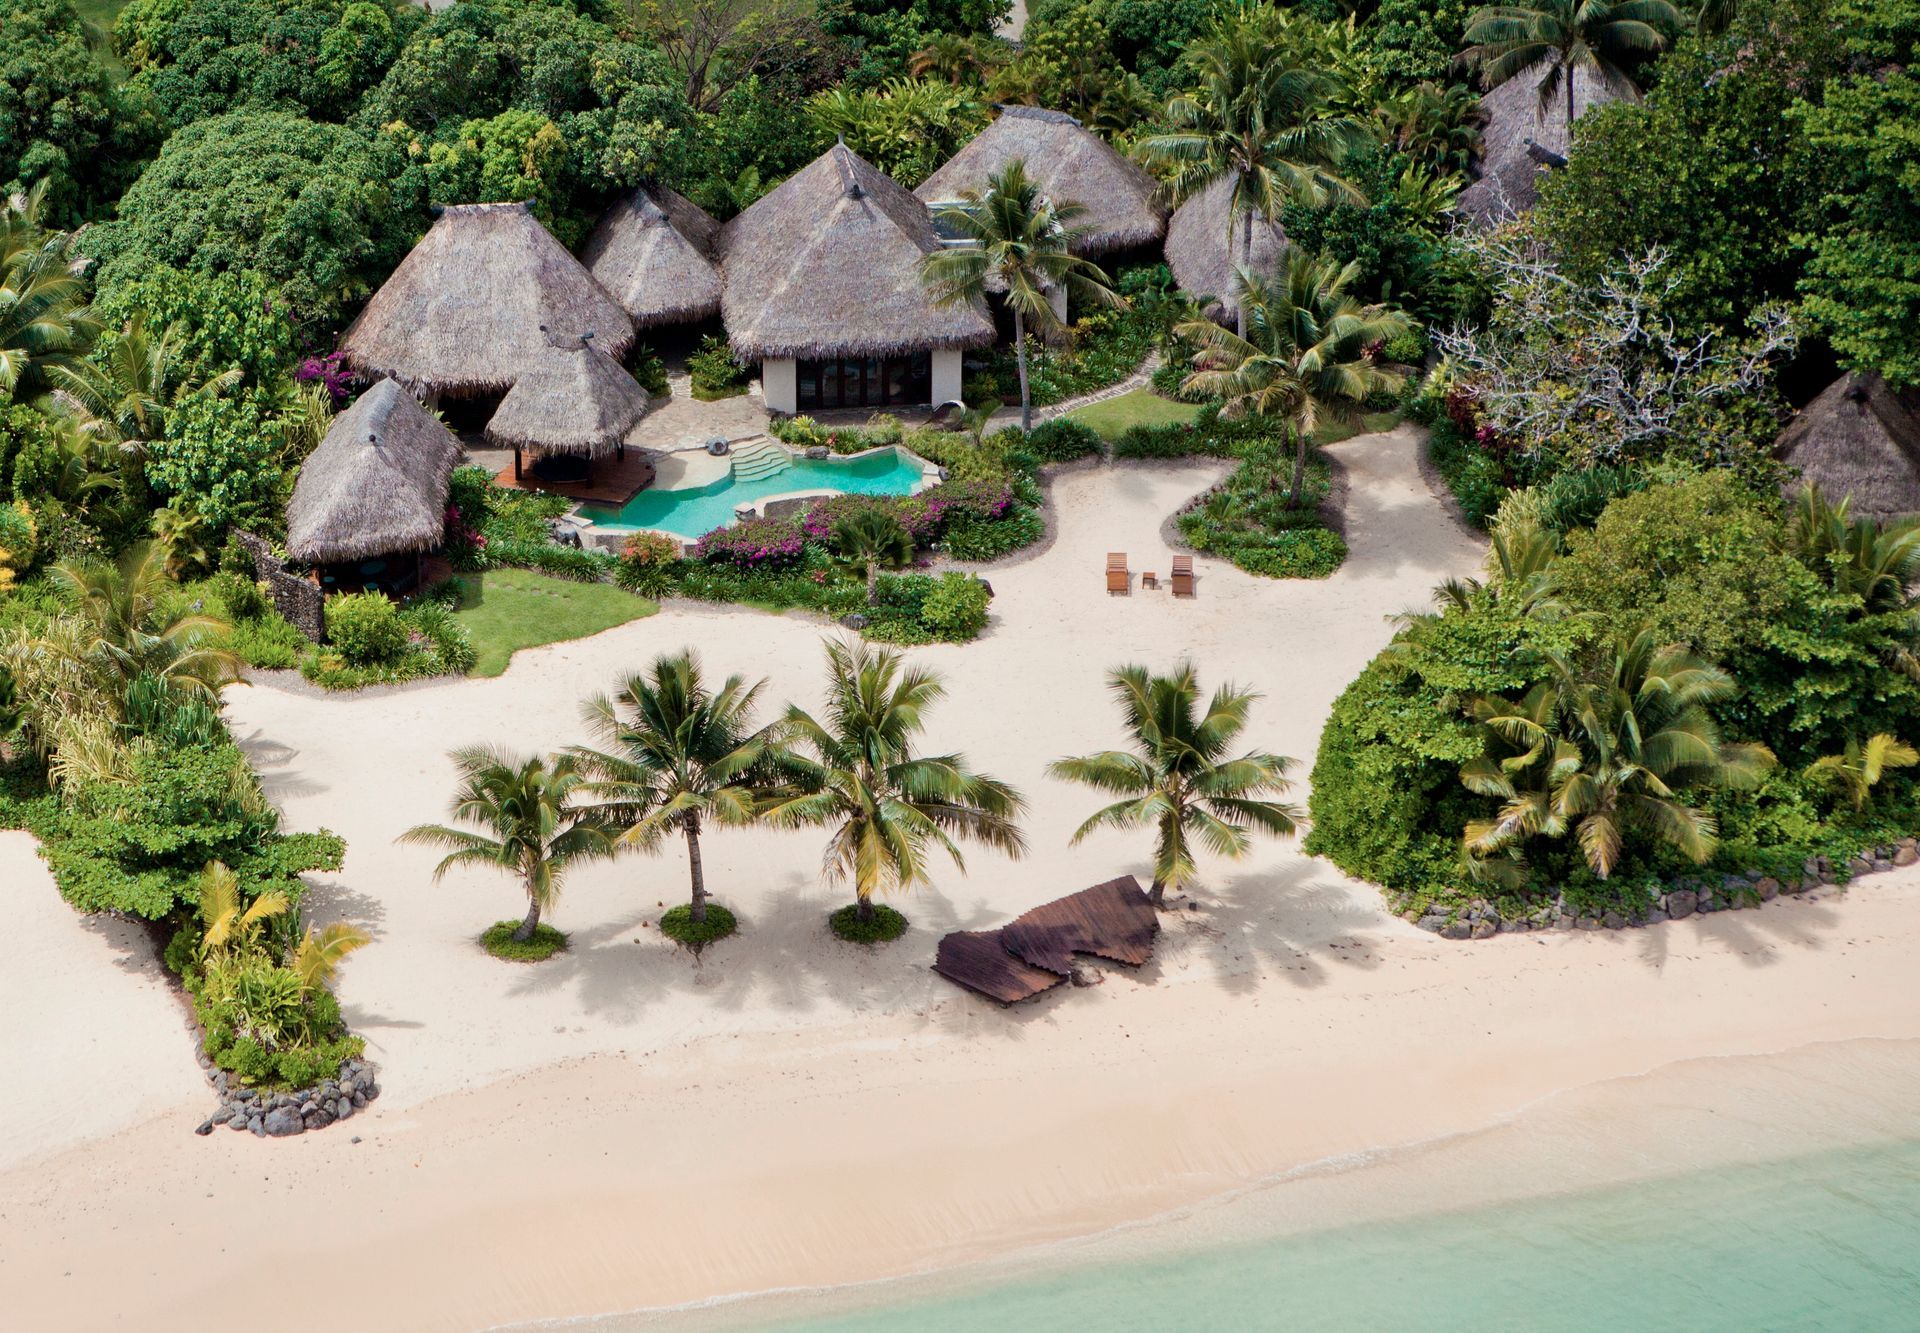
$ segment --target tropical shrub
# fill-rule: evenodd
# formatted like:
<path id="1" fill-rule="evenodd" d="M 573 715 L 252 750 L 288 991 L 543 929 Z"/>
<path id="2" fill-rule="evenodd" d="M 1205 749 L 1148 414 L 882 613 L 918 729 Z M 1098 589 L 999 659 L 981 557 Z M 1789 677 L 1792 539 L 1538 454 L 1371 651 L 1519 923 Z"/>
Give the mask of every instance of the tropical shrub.
<path id="1" fill-rule="evenodd" d="M 636 532 L 625 542 L 615 574 L 616 581 L 623 587 L 642 596 L 656 598 L 664 595 L 672 588 L 673 566 L 681 557 L 681 543 L 663 534 L 650 532 Z"/>
<path id="2" fill-rule="evenodd" d="M 763 517 L 745 520 L 709 533 L 694 546 L 690 557 L 714 564 L 729 564 L 741 569 L 787 569 L 799 563 L 805 543 L 799 524 L 792 519 Z"/>
<path id="3" fill-rule="evenodd" d="M 732 396 L 746 392 L 749 376 L 747 370 L 738 362 L 724 338 L 710 334 L 702 339 L 698 349 L 687 358 L 693 394 L 704 401 Z"/>
<path id="4" fill-rule="evenodd" d="M 919 610 L 919 620 L 928 631 L 943 641 L 961 642 L 973 639 L 986 626 L 991 593 L 985 583 L 955 571 L 948 571 L 940 576 L 928 590 Z"/>
<path id="5" fill-rule="evenodd" d="M 1065 417 L 1058 417 L 1040 424 L 1028 433 L 1023 443 L 1025 449 L 1042 462 L 1063 462 L 1104 452 L 1104 443 L 1098 432 L 1082 421 Z"/>
<path id="6" fill-rule="evenodd" d="M 327 601 L 325 610 L 328 640 L 349 664 L 361 666 L 390 665 L 399 659 L 407 644 L 407 631 L 392 600 L 377 592 L 336 595 Z"/>

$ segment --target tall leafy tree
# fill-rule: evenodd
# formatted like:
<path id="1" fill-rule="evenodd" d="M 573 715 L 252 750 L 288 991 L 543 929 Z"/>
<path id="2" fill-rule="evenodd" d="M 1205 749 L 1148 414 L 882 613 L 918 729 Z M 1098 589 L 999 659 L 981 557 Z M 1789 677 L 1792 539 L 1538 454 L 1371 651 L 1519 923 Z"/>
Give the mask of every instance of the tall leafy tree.
<path id="1" fill-rule="evenodd" d="M 957 203 L 941 211 L 939 220 L 971 244 L 942 249 L 926 257 L 924 275 L 941 304 L 982 301 L 990 290 L 1000 293 L 1014 320 L 1023 431 L 1031 429 L 1032 415 L 1027 346 L 1028 327 L 1043 334 L 1058 334 L 1064 327 L 1050 300 L 1050 293 L 1063 290 L 1087 303 L 1115 307 L 1125 304 L 1101 269 L 1072 250 L 1082 230 L 1073 225 L 1086 211 L 1078 201 L 1050 199 L 1027 173 L 1025 161 L 1016 159 L 990 178 L 986 191 L 965 191 Z"/>
<path id="2" fill-rule="evenodd" d="M 1683 25 L 1679 12 L 1666 0 L 1529 0 L 1525 3 L 1489 6 L 1476 13 L 1464 37 L 1471 44 L 1462 57 L 1479 68 L 1487 88 L 1495 87 L 1537 66 L 1543 67 L 1536 89 L 1543 116 L 1562 96 L 1569 130 L 1576 118 L 1574 77 L 1579 70 L 1623 95 L 1638 92 L 1634 69 L 1637 61 L 1662 51 Z"/>
<path id="3" fill-rule="evenodd" d="M 1359 269 L 1288 247 L 1282 258 L 1280 275 L 1272 282 L 1242 268 L 1236 296 L 1245 330 L 1237 334 L 1204 319 L 1183 323 L 1176 331 L 1198 347 L 1186 385 L 1193 391 L 1223 399 L 1225 416 L 1276 418 L 1292 433 L 1295 449 L 1291 496 L 1297 504 L 1303 484 L 1308 439 L 1324 422 L 1353 420 L 1373 393 L 1398 388 L 1403 374 L 1379 360 L 1378 347 L 1412 326 L 1405 314 L 1379 305 L 1364 305 L 1348 290 Z"/>
<path id="4" fill-rule="evenodd" d="M 461 779 L 451 806 L 454 821 L 469 828 L 430 824 L 416 826 L 401 835 L 400 842 L 448 849 L 433 873 L 437 882 L 454 868 L 469 865 L 494 867 L 518 877 L 529 905 L 521 924 L 511 933 L 515 942 L 530 940 L 544 912 L 552 910 L 567 873 L 579 863 L 611 855 L 613 844 L 607 833 L 578 802 L 587 779 L 573 755 L 515 757 L 489 747 L 473 747 L 453 752 Z"/>
<path id="5" fill-rule="evenodd" d="M 1240 266 L 1250 262 L 1255 217 L 1274 221 L 1287 202 L 1321 203 L 1334 191 L 1357 199 L 1360 193 L 1339 174 L 1347 155 L 1370 137 L 1362 123 L 1332 109 L 1343 85 L 1334 74 L 1298 55 L 1288 35 L 1291 18 L 1264 5 L 1250 6 L 1189 52 L 1198 87 L 1169 101 L 1166 114 L 1172 128 L 1139 141 L 1141 156 L 1168 173 L 1167 191 L 1177 204 L 1224 180 L 1233 182 L 1227 248 Z M 1243 310 L 1239 327 L 1244 337 L 1247 319 Z"/>
<path id="6" fill-rule="evenodd" d="M 768 785 L 768 730 L 754 726 L 752 714 L 765 681 L 748 684 L 740 675 L 729 676 L 716 691 L 705 683 L 698 657 L 690 650 L 657 658 L 646 673 L 631 676 L 614 695 L 596 697 L 585 706 L 585 717 L 603 748 L 576 747 L 571 753 L 589 779 L 582 791 L 596 801 L 594 810 L 618 847 L 656 851 L 675 833 L 684 839 L 689 861 L 692 922 L 706 921 L 708 896 L 700 840 L 708 825 L 738 826 L 753 822 Z"/>
<path id="7" fill-rule="evenodd" d="M 1202 710 L 1197 672 L 1190 662 L 1161 677 L 1136 664 L 1116 669 L 1109 677 L 1111 691 L 1123 711 L 1129 748 L 1058 760 L 1049 767 L 1053 775 L 1122 797 L 1089 817 L 1073 835 L 1075 844 L 1098 828 L 1151 828 L 1156 832 L 1151 900 L 1161 905 L 1168 890 L 1183 891 L 1197 876 L 1196 849 L 1236 859 L 1246 856 L 1256 831 L 1283 837 L 1294 832 L 1299 812 L 1274 798 L 1287 792 L 1289 759 L 1269 752 L 1230 753 L 1245 727 L 1257 693 L 1228 684 L 1215 691 Z"/>
<path id="8" fill-rule="evenodd" d="M 964 870 L 960 841 L 972 840 L 1017 858 L 1025 849 L 1017 821 L 1024 804 L 1015 788 L 971 768 L 961 754 L 924 755 L 917 752 L 926 710 L 945 696 L 944 686 L 932 672 L 907 665 L 899 654 L 857 641 L 828 643 L 829 683 L 822 716 L 790 706 L 782 727 L 792 751 L 782 760 L 795 790 L 770 801 L 763 816 L 777 828 L 823 827 L 831 830 L 822 865 L 828 880 L 852 884 L 860 921 L 872 921 L 874 897 L 927 882 L 933 855 L 942 852 Z"/>

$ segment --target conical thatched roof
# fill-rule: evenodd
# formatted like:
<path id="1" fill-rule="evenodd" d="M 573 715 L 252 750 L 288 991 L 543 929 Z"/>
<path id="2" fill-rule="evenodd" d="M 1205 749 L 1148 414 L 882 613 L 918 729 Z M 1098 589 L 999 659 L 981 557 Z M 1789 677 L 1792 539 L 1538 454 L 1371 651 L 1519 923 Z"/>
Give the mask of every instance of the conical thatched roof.
<path id="1" fill-rule="evenodd" d="M 335 420 L 324 438 L 302 466 L 288 508 L 288 553 L 298 561 L 327 564 L 437 548 L 443 539 L 450 475 L 463 454 L 458 440 L 399 383 L 382 378 Z"/>
<path id="2" fill-rule="evenodd" d="M 372 298 L 339 343 L 348 363 L 364 373 L 393 376 L 421 389 L 458 394 L 501 390 L 513 384 L 525 364 L 546 347 L 542 326 L 594 332 L 600 346 L 613 356 L 623 356 L 633 340 L 633 326 L 623 309 L 522 204 L 450 205 Z"/>
<path id="3" fill-rule="evenodd" d="M 990 177 L 1017 159 L 1024 160 L 1029 174 L 1057 202 L 1075 201 L 1086 209 L 1073 225 L 1085 231 L 1074 248 L 1087 255 L 1159 241 L 1166 234 L 1166 213 L 1158 201 L 1154 179 L 1071 116 L 1035 107 L 1007 106 L 997 120 L 981 132 L 914 192 L 927 203 L 956 200 L 965 190 L 986 191 Z"/>
<path id="4" fill-rule="evenodd" d="M 597 458 L 611 455 L 646 412 L 650 401 L 644 389 L 613 359 L 586 340 L 555 338 L 523 371 L 484 428 L 487 440 L 503 446 L 534 448 L 547 453 L 585 454 Z"/>
<path id="5" fill-rule="evenodd" d="M 927 208 L 917 198 L 839 143 L 723 227 L 719 240 L 724 281 L 723 315 L 734 351 L 744 358 L 878 356 L 926 349 L 980 346 L 992 341 L 995 329 L 982 303 L 937 306 L 921 274 L 923 258 L 941 247 Z"/>
<path id="6" fill-rule="evenodd" d="M 1483 94 L 1480 106 L 1483 120 L 1479 178 L 1458 196 L 1456 211 L 1479 226 L 1492 226 L 1531 208 L 1536 201 L 1538 176 L 1555 162 L 1563 162 L 1571 150 L 1572 136 L 1566 117 L 1565 84 L 1560 84 L 1549 109 L 1541 110 L 1538 89 L 1546 66 L 1537 64 Z M 1573 77 L 1575 118 L 1617 99 L 1617 94 L 1585 68 L 1577 68 Z"/>
<path id="7" fill-rule="evenodd" d="M 1875 373 L 1844 375 L 1805 407 L 1778 438 L 1775 455 L 1834 501 L 1851 495 L 1855 515 L 1881 519 L 1914 517 L 1920 513 L 1920 395 L 1896 393 Z"/>
<path id="8" fill-rule="evenodd" d="M 1232 217 L 1233 180 L 1222 177 L 1176 209 L 1168 225 L 1165 254 L 1177 286 L 1193 298 L 1213 297 L 1208 313 L 1215 318 L 1231 318 L 1238 310 L 1233 298 L 1236 267 L 1247 267 L 1264 276 L 1272 275 L 1287 239 L 1278 221 L 1253 217 L 1250 257 L 1242 248 L 1244 220 Z"/>
<path id="9" fill-rule="evenodd" d="M 719 312 L 722 280 L 712 252 L 720 224 L 691 201 L 664 187 L 647 187 L 616 203 L 604 216 L 582 250 L 581 261 L 640 327 L 705 319 Z"/>

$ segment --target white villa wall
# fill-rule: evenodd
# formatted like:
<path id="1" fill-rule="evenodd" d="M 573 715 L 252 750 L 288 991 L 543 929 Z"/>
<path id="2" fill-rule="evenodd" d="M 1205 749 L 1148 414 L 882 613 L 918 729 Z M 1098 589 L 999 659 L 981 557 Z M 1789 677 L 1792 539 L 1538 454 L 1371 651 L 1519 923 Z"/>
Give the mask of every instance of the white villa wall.
<path id="1" fill-rule="evenodd" d="M 931 405 L 936 407 L 945 402 L 961 400 L 963 373 L 962 369 L 963 353 L 959 348 L 935 349 L 931 352 Z"/>
<path id="2" fill-rule="evenodd" d="M 797 412 L 797 362 L 790 357 L 762 360 L 762 384 L 765 406 L 769 411 L 792 415 Z"/>

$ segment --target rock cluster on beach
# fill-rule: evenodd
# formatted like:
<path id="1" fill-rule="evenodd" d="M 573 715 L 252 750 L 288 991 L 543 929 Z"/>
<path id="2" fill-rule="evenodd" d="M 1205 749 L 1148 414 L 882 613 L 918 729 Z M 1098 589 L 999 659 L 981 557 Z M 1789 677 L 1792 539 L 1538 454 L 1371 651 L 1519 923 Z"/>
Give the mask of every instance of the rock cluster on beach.
<path id="1" fill-rule="evenodd" d="M 1577 912 L 1561 898 L 1518 917 L 1507 917 L 1489 901 L 1475 899 L 1462 910 L 1435 904 L 1425 910 L 1409 909 L 1402 917 L 1422 929 L 1452 940 L 1479 940 L 1499 934 L 1543 930 L 1611 930 L 1650 925 L 1716 911 L 1758 907 L 1783 893 L 1794 896 L 1920 861 L 1920 840 L 1909 837 L 1855 856 L 1840 866 L 1823 856 L 1807 858 L 1798 877 L 1773 875 L 1757 870 L 1713 879 L 1696 876 L 1674 879 L 1643 914 L 1631 916 L 1616 909 L 1599 914 Z"/>
<path id="2" fill-rule="evenodd" d="M 222 1124 L 233 1131 L 249 1131 L 261 1137 L 289 1137 L 349 1119 L 379 1096 L 380 1090 L 373 1065 L 358 1059 L 344 1062 L 336 1078 L 328 1079 L 310 1088 L 286 1092 L 267 1092 L 242 1085 L 223 1070 L 208 1068 L 209 1076 L 220 1099 L 219 1108 L 196 1128 L 196 1134 L 207 1135 Z"/>

